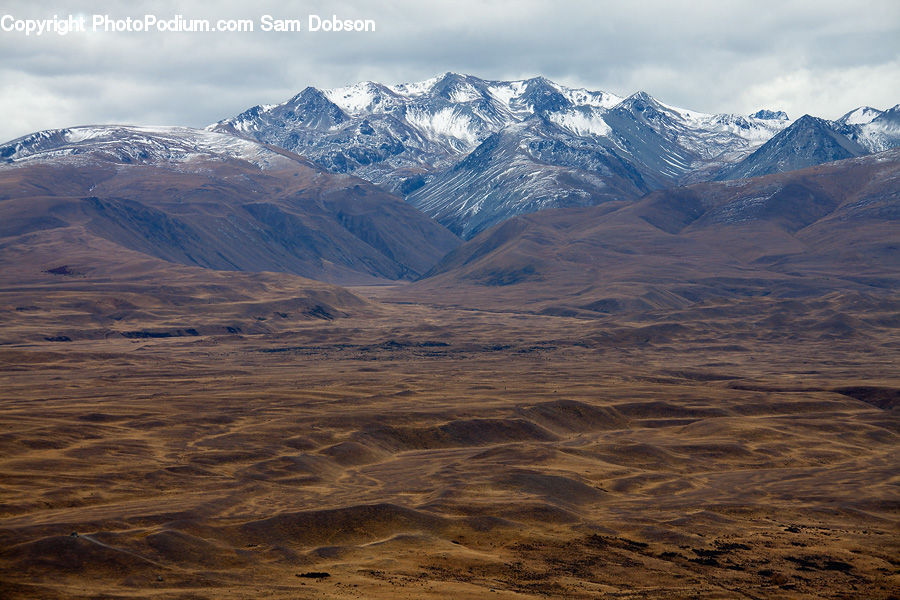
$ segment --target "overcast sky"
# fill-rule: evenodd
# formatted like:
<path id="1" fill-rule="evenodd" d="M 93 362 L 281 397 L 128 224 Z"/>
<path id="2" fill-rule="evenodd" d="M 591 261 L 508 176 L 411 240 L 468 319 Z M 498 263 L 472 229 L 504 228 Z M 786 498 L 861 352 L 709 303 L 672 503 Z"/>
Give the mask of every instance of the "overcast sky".
<path id="1" fill-rule="evenodd" d="M 541 75 L 561 83 L 625 96 L 642 89 L 666 103 L 705 112 L 749 113 L 761 108 L 786 110 L 793 119 L 805 113 L 833 119 L 862 104 L 884 109 L 900 102 L 900 0 L 781 0 L 774 2 L 727 0 L 448 1 L 214 1 L 74 2 L 3 0 L 0 13 L 16 19 L 66 17 L 71 13 L 87 15 L 100 14 L 114 18 L 137 17 L 208 19 L 243 18 L 255 21 L 254 33 L 85 33 L 33 36 L 0 30 L 0 141 L 41 129 L 98 123 L 161 124 L 204 126 L 258 104 L 282 102 L 307 86 L 334 87 L 369 79 L 390 84 L 421 80 L 451 70 L 490 79 L 518 79 Z M 261 16 L 307 21 L 308 14 L 375 19 L 375 33 L 267 33 L 259 30 Z"/>

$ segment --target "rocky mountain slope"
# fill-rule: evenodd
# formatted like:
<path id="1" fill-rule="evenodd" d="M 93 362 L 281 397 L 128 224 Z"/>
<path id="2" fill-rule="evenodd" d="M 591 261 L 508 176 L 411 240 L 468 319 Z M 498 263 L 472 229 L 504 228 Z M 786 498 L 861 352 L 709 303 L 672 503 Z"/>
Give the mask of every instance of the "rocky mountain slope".
<path id="1" fill-rule="evenodd" d="M 745 157 L 790 123 L 784 112 L 760 111 L 750 116 L 704 114 L 665 105 L 643 91 L 623 99 L 607 92 L 568 88 L 541 77 L 518 81 L 490 81 L 467 75 L 449 73 L 423 82 L 392 87 L 372 82 L 330 90 L 307 89 L 281 105 L 257 106 L 211 126 L 212 130 L 237 134 L 279 146 L 305 156 L 330 171 L 355 174 L 392 189 L 457 233 L 468 237 L 511 216 L 551 207 L 600 204 L 612 198 L 633 199 L 647 192 L 690 180 L 706 178 L 726 164 Z"/>
<path id="2" fill-rule="evenodd" d="M 667 105 L 643 91 L 624 98 L 606 92 L 569 88 L 540 77 L 515 81 L 491 81 L 468 75 L 448 73 L 422 82 L 391 86 L 369 81 L 325 91 L 310 87 L 281 105 L 257 106 L 209 128 L 277 145 L 307 157 L 329 171 L 355 174 L 389 188 L 466 239 L 512 216 L 550 208 L 598 205 L 612 200 L 635 200 L 649 191 L 715 179 L 730 179 L 780 172 L 884 150 L 900 145 L 899 107 L 883 111 L 864 106 L 833 122 L 807 116 L 793 125 L 784 111 L 760 110 L 751 115 L 707 114 Z"/>
<path id="3" fill-rule="evenodd" d="M 806 115 L 779 133 L 748 157 L 719 174 L 719 179 L 739 179 L 791 171 L 828 162 L 861 156 L 868 153 L 868 149 L 839 132 L 833 124 L 825 120 Z"/>
<path id="4" fill-rule="evenodd" d="M 480 234 L 446 256 L 426 278 L 402 290 L 403 297 L 441 304 L 474 306 L 496 310 L 525 309 L 544 313 L 588 316 L 611 312 L 677 308 L 744 298 L 798 299 L 852 292 L 892 297 L 900 285 L 900 190 L 895 183 L 900 172 L 900 150 L 895 150 L 796 171 L 746 180 L 700 184 L 655 192 L 632 204 L 547 211 L 516 217 Z"/>

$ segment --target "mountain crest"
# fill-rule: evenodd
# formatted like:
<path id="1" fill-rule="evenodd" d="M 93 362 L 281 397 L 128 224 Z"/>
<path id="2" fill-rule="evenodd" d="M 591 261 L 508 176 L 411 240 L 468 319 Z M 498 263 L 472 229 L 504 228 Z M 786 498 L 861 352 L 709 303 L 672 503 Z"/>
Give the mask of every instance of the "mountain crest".
<path id="1" fill-rule="evenodd" d="M 520 103 L 531 108 L 532 112 L 537 114 L 554 112 L 566 109 L 572 106 L 571 102 L 559 91 L 558 87 L 553 84 L 548 80 L 542 77 L 536 77 L 525 81 L 525 89 L 519 99 Z"/>
<path id="2" fill-rule="evenodd" d="M 837 120 L 838 123 L 846 125 L 861 125 L 869 123 L 883 114 L 881 111 L 868 106 L 862 106 L 847 113 Z"/>
<path id="3" fill-rule="evenodd" d="M 899 114 L 886 112 L 864 124 L 819 122 L 801 118 L 788 138 L 781 137 L 750 162 L 737 167 L 791 124 L 783 111 L 759 110 L 751 115 L 709 114 L 665 104 L 643 90 L 622 99 L 606 92 L 566 87 L 541 76 L 511 81 L 495 81 L 450 71 L 422 81 L 388 86 L 372 81 L 321 91 L 310 88 L 283 105 L 252 109 L 217 126 L 226 132 L 229 124 L 241 134 L 300 153 L 331 172 L 351 173 L 402 194 L 411 203 L 465 237 L 510 216 L 556 206 L 576 206 L 636 198 L 648 191 L 726 176 L 778 171 L 880 150 L 900 144 Z"/>
<path id="4" fill-rule="evenodd" d="M 263 169 L 284 168 L 307 163 L 303 159 L 286 151 L 280 151 L 258 142 L 226 133 L 180 127 L 157 127 L 114 125 L 86 126 L 41 131 L 11 141 L 0 147 L 0 157 L 11 163 L 53 162 L 79 164 L 83 163 L 142 164 L 199 164 L 205 161 L 241 161 Z"/>
<path id="5" fill-rule="evenodd" d="M 739 163 L 726 169 L 718 178 L 723 179 L 739 179 L 795 170 L 828 162 L 861 156 L 868 153 L 865 148 L 839 131 L 837 125 L 824 119 L 805 114 L 784 130 L 777 134 L 752 154 Z"/>
<path id="6" fill-rule="evenodd" d="M 766 109 L 762 109 L 750 115 L 750 117 L 755 119 L 772 120 L 781 120 L 785 121 L 789 120 L 787 113 L 783 111 L 774 111 Z"/>

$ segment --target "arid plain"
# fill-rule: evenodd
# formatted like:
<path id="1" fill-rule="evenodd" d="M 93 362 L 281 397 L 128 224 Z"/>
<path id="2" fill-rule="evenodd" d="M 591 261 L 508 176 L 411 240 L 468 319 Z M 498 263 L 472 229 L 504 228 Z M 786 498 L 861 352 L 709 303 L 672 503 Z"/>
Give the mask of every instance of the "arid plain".
<path id="1" fill-rule="evenodd" d="M 756 298 L 702 302 L 688 308 L 582 318 L 533 314 L 510 306 L 504 313 L 403 301 L 404 286 L 353 288 L 352 292 L 290 276 L 216 272 L 149 261 L 111 289 L 66 265 L 30 278 L 8 271 L 0 301 L 0 593 L 5 598 L 651 598 L 896 598 L 900 589 L 897 456 L 900 347 L 896 299 L 846 292 L 799 300 Z"/>
<path id="2" fill-rule="evenodd" d="M 654 192 L 640 200 L 517 216 L 464 242 L 399 199 L 359 179 L 326 173 L 297 156 L 276 152 L 273 170 L 218 156 L 133 165 L 144 137 L 42 162 L 11 163 L 0 172 L 0 593 L 4 599 L 135 598 L 174 599 L 339 598 L 897 598 L 900 593 L 898 406 L 900 399 L 900 276 L 897 150 L 780 175 Z M 344 283 L 340 287 L 284 272 Z"/>

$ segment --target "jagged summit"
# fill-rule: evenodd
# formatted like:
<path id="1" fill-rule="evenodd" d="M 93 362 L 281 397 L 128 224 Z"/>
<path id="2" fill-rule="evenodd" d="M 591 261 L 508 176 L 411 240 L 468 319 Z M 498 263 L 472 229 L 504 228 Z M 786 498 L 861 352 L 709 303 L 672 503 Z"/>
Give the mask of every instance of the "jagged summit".
<path id="1" fill-rule="evenodd" d="M 632 94 L 623 100 L 623 103 L 625 103 L 637 106 L 651 105 L 659 104 L 657 100 L 652 95 L 645 91 L 641 90 Z"/>
<path id="2" fill-rule="evenodd" d="M 622 195 L 629 197 L 697 177 L 746 156 L 789 123 L 776 113 L 751 116 L 706 114 L 665 104 L 642 90 L 624 98 L 608 92 L 565 86 L 540 76 L 516 80 L 489 80 L 461 73 L 447 72 L 421 81 L 391 85 L 368 81 L 326 90 L 308 88 L 280 105 L 255 107 L 209 127 L 213 130 L 234 133 L 300 153 L 330 171 L 354 174 L 393 189 L 455 230 L 466 235 L 509 216 L 551 206 L 594 203 Z M 492 175 L 472 170 L 467 155 L 491 155 Z M 504 141 L 497 147 L 491 146 L 497 138 Z"/>
<path id="3" fill-rule="evenodd" d="M 860 125 L 867 124 L 876 118 L 882 115 L 883 111 L 867 106 L 861 106 L 845 114 L 835 122 L 846 125 Z"/>
<path id="4" fill-rule="evenodd" d="M 900 105 L 896 105 L 883 111 L 867 106 L 863 106 L 847 113 L 834 122 L 835 129 L 863 147 L 870 152 L 879 152 L 900 145 Z"/>
<path id="5" fill-rule="evenodd" d="M 648 191 L 717 178 L 772 172 L 887 149 L 900 144 L 900 111 L 861 107 L 834 122 L 801 122 L 787 147 L 772 139 L 792 124 L 786 112 L 765 108 L 749 115 L 705 113 L 668 104 L 642 90 L 623 97 L 608 92 L 568 87 L 541 76 L 509 81 L 489 80 L 462 73 L 447 72 L 419 82 L 388 85 L 369 81 L 330 90 L 308 89 L 282 105 L 248 111 L 211 127 L 215 130 L 232 131 L 294 151 L 333 171 L 352 173 L 390 188 L 459 234 L 467 237 L 511 216 L 550 207 L 594 204 L 615 199 L 633 199 Z"/>
<path id="6" fill-rule="evenodd" d="M 766 109 L 762 109 L 750 115 L 751 118 L 759 119 L 772 120 L 782 120 L 786 121 L 790 119 L 785 111 L 774 111 Z"/>

